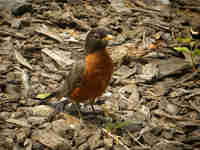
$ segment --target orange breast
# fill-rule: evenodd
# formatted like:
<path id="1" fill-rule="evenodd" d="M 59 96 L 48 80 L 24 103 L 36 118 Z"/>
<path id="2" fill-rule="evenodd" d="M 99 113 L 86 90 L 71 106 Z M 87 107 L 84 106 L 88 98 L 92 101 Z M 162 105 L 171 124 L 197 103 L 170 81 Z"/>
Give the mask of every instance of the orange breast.
<path id="1" fill-rule="evenodd" d="M 78 102 L 86 102 L 89 100 L 93 100 L 97 97 L 102 95 L 105 91 L 108 85 L 112 75 L 113 71 L 113 65 L 112 60 L 109 55 L 105 50 L 90 54 L 86 57 L 85 64 L 85 68 L 83 85 L 79 88 L 76 88 L 71 95 L 72 99 Z"/>

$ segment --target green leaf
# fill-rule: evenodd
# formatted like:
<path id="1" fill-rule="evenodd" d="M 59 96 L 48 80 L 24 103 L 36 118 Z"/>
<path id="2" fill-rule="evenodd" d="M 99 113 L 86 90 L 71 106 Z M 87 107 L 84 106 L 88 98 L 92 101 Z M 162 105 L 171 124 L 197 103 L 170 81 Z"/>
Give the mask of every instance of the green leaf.
<path id="1" fill-rule="evenodd" d="M 115 124 L 110 122 L 108 122 L 105 126 L 106 130 L 110 132 L 111 131 L 114 129 Z"/>
<path id="2" fill-rule="evenodd" d="M 183 38 L 179 38 L 181 37 L 175 39 L 178 40 L 176 41 L 183 43 L 189 43 L 193 40 L 192 39 L 191 37 Z"/>
<path id="3" fill-rule="evenodd" d="M 105 128 L 109 131 L 112 131 L 114 129 L 118 129 L 123 128 L 129 125 L 134 123 L 134 121 L 127 120 L 127 121 L 120 122 L 122 121 L 120 121 L 113 123 L 110 122 L 106 124 Z"/>
<path id="4" fill-rule="evenodd" d="M 195 48 L 192 54 L 194 56 L 200 55 L 200 49 L 196 48 Z"/>
<path id="5" fill-rule="evenodd" d="M 121 128 L 122 128 L 129 125 L 130 124 L 132 124 L 132 122 L 128 120 L 127 121 L 121 122 L 118 123 L 115 127 L 116 129 Z"/>
<path id="6" fill-rule="evenodd" d="M 192 48 L 196 45 L 196 41 L 191 41 L 190 44 L 191 49 Z"/>
<path id="7" fill-rule="evenodd" d="M 44 99 L 51 95 L 51 93 L 41 93 L 43 94 L 39 94 L 35 97 L 38 99 Z"/>
<path id="8" fill-rule="evenodd" d="M 179 52 L 183 52 L 190 53 L 190 50 L 186 47 L 174 47 L 175 50 Z"/>

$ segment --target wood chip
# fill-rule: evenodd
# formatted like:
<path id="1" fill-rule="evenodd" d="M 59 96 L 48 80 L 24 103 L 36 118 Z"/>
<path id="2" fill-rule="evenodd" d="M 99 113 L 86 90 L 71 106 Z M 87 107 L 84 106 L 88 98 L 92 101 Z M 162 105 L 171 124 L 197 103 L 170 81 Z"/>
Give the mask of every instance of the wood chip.
<path id="1" fill-rule="evenodd" d="M 64 42 L 63 41 L 63 40 L 57 33 L 50 31 L 49 30 L 47 26 L 43 25 L 43 26 L 35 30 L 36 32 L 44 35 L 55 40 L 60 43 Z"/>
<path id="2" fill-rule="evenodd" d="M 72 65 L 74 62 L 74 60 L 70 59 L 71 55 L 71 54 L 70 52 L 66 52 L 55 50 L 51 50 L 47 48 L 43 48 L 45 49 L 42 49 L 42 53 L 43 52 L 53 59 L 54 60 L 61 66 L 64 67 Z"/>
<path id="3" fill-rule="evenodd" d="M 31 126 L 31 125 L 27 123 L 27 122 L 23 120 L 11 119 L 7 119 L 6 122 L 15 124 L 23 127 L 27 127 L 30 128 Z"/>
<path id="4" fill-rule="evenodd" d="M 56 134 L 51 130 L 39 130 L 35 132 L 34 131 L 32 138 L 33 140 L 37 141 L 51 149 L 55 150 L 59 148 L 64 147 L 67 149 L 67 144 L 64 138 L 61 137 Z"/>
<path id="5" fill-rule="evenodd" d="M 28 63 L 26 59 L 20 54 L 22 53 L 20 53 L 16 50 L 14 50 L 15 56 L 18 62 L 23 65 L 32 70 L 33 70 L 32 66 Z"/>
<path id="6" fill-rule="evenodd" d="M 4 31 L 0 30 L 0 35 L 5 36 L 10 36 L 21 39 L 25 39 L 28 37 L 26 37 L 21 33 L 14 31 L 16 32 L 8 31 Z"/>

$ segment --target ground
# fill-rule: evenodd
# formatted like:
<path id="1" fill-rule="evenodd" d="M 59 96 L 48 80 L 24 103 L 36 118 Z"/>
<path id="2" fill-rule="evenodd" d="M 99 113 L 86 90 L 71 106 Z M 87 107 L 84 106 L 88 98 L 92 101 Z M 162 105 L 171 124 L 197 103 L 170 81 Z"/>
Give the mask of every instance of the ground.
<path id="1" fill-rule="evenodd" d="M 184 0 L 169 1 L 165 0 L 91 0 L 26 0 L 22 1 L 12 0 L 0 0 L 0 74 L 0 150 L 71 150 L 188 150 L 200 150 L 200 86 L 198 70 L 199 64 L 199 34 L 191 31 L 200 31 L 199 25 L 200 21 L 199 9 L 200 1 Z M 115 65 L 115 70 L 108 88 L 104 94 L 96 100 L 95 108 L 96 112 L 92 111 L 89 105 L 80 104 L 81 118 L 72 104 L 67 104 L 62 112 L 57 111 L 53 101 L 61 101 L 54 98 L 47 101 L 43 98 L 49 93 L 59 88 L 63 83 L 63 75 L 68 73 L 74 62 L 85 57 L 84 41 L 88 31 L 93 28 L 99 26 L 108 29 L 115 38 L 109 43 L 108 50 Z"/>

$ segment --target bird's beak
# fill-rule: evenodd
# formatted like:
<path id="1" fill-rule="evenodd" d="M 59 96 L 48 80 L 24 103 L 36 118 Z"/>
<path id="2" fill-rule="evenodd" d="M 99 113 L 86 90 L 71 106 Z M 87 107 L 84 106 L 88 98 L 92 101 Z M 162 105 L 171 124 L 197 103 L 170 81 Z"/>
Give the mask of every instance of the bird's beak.
<path id="1" fill-rule="evenodd" d="M 194 31 L 191 27 L 190 31 L 192 34 L 197 35 L 200 33 L 196 31 Z"/>
<path id="2" fill-rule="evenodd" d="M 109 34 L 103 39 L 107 41 L 114 39 L 113 38 L 113 36 Z"/>

